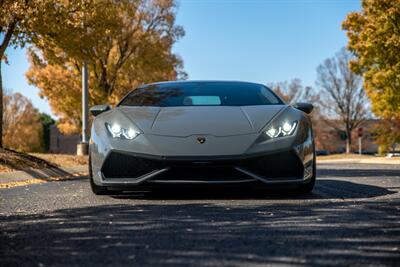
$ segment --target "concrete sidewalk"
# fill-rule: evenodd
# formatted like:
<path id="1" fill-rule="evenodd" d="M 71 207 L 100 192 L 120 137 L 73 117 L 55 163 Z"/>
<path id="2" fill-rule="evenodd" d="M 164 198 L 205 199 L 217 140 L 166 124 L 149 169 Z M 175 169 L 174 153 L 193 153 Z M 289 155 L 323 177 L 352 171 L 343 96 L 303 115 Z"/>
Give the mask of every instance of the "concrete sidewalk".
<path id="1" fill-rule="evenodd" d="M 55 180 L 60 180 L 67 179 L 88 174 L 88 167 L 85 165 L 79 165 L 79 166 L 64 168 L 58 168 L 32 169 L 28 169 L 19 171 L 9 172 L 0 173 L 0 188 L 14 187 L 15 186 L 24 185 L 33 183 L 37 183 Z"/>
<path id="2" fill-rule="evenodd" d="M 329 158 L 317 157 L 317 163 L 340 163 L 367 164 L 391 164 L 400 165 L 400 158 L 393 158 L 381 157 L 361 158 Z"/>

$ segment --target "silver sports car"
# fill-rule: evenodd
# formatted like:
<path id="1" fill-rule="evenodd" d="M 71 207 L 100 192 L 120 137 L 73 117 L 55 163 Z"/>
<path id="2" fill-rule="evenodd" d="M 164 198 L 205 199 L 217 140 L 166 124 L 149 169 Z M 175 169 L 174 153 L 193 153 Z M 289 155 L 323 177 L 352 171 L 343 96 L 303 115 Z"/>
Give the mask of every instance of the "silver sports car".
<path id="1" fill-rule="evenodd" d="M 308 193 L 313 189 L 316 175 L 314 142 L 311 122 L 308 115 L 313 109 L 312 104 L 300 103 L 289 106 L 271 90 L 262 84 L 243 82 L 205 81 L 181 81 L 179 82 L 164 82 L 144 85 L 130 92 L 113 108 L 107 105 L 99 105 L 91 108 L 91 112 L 95 117 L 91 131 L 89 165 L 91 188 L 95 194 L 109 194 L 116 190 L 120 191 L 163 184 L 186 185 L 198 186 L 211 184 L 236 185 L 281 185 L 288 186 L 297 192 Z"/>

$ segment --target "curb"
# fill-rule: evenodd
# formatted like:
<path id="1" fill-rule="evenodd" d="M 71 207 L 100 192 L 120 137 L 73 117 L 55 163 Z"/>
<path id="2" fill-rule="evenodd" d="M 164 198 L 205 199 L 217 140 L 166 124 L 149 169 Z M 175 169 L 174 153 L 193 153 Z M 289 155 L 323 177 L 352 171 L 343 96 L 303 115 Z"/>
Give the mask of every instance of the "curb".
<path id="1" fill-rule="evenodd" d="M 400 164 L 400 160 L 396 159 L 385 159 L 387 158 L 379 159 L 318 159 L 317 157 L 317 164 L 320 163 L 343 163 L 362 164 L 380 164 L 378 165 L 386 164 L 390 165 L 394 164 L 396 165 Z"/>
<path id="2" fill-rule="evenodd" d="M 85 164 L 80 166 L 71 167 L 65 168 L 55 168 L 33 169 L 28 169 L 19 171 L 0 173 L 0 188 L 8 188 L 12 187 L 25 185 L 29 184 L 63 180 L 70 179 L 88 174 L 88 168 Z"/>

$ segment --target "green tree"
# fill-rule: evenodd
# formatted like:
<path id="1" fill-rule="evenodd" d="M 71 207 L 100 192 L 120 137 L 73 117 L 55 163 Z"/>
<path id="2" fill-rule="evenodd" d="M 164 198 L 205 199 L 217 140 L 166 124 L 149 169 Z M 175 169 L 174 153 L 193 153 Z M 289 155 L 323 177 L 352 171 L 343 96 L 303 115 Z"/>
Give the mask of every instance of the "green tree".
<path id="1" fill-rule="evenodd" d="M 350 63 L 351 69 L 355 72 L 362 75 L 364 79 L 364 84 L 367 94 L 371 101 L 374 113 L 390 121 L 400 118 L 400 0 L 362 0 L 362 10 L 358 12 L 349 13 L 343 24 L 343 29 L 347 31 L 347 35 L 349 39 L 348 47 L 356 56 Z"/>
<path id="2" fill-rule="evenodd" d="M 49 115 L 45 113 L 40 113 L 40 119 L 43 129 L 42 147 L 43 151 L 48 152 L 50 145 L 50 126 L 54 125 L 55 124 L 55 120 Z"/>

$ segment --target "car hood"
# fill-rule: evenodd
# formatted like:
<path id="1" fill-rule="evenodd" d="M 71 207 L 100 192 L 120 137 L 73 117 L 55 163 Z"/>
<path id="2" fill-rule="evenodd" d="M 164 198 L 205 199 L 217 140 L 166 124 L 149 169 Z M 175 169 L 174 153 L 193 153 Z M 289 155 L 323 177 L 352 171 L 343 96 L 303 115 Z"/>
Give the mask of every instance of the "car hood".
<path id="1" fill-rule="evenodd" d="M 201 106 L 179 107 L 118 107 L 116 112 L 121 112 L 146 134 L 183 137 L 194 135 L 203 135 L 226 136 L 249 134 L 258 132 L 281 110 L 286 106 L 284 105 L 262 105 L 257 106 Z"/>

